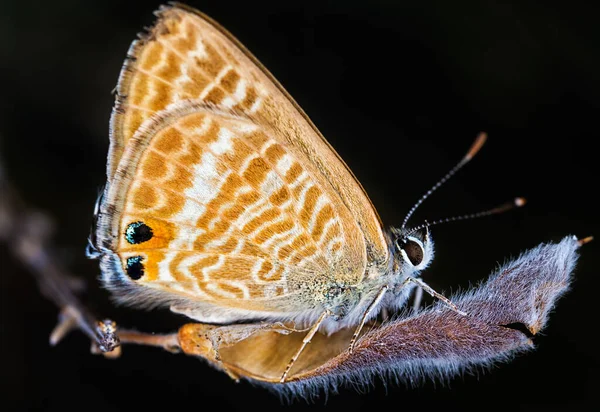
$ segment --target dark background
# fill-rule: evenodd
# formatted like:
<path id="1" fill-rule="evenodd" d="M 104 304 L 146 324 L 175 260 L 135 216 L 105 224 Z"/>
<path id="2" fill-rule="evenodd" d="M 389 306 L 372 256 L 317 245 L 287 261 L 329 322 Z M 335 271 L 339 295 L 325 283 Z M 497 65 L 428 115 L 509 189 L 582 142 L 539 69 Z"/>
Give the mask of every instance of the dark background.
<path id="1" fill-rule="evenodd" d="M 540 3 L 532 1 L 301 1 L 190 1 L 191 5 L 212 16 L 242 41 L 286 87 L 354 171 L 388 225 L 399 224 L 412 203 L 462 156 L 479 130 L 488 131 L 490 140 L 476 159 L 420 208 L 413 222 L 492 207 L 517 195 L 529 198 L 528 207 L 498 217 L 434 227 L 437 257 L 423 276 L 434 288 L 448 292 L 486 277 L 498 264 L 543 241 L 557 241 L 567 234 L 600 236 L 597 201 L 597 157 L 600 38 L 597 9 L 572 2 Z M 3 1 L 0 16 L 0 147 L 9 176 L 30 204 L 49 213 L 57 222 L 56 249 L 72 271 L 89 281 L 88 303 L 101 315 L 114 317 L 122 325 L 162 332 L 184 321 L 165 313 L 148 313 L 113 307 L 97 282 L 98 263 L 86 260 L 83 254 L 96 196 L 103 182 L 108 141 L 108 120 L 113 100 L 112 91 L 129 44 L 143 27 L 150 25 L 159 2 L 111 0 L 100 2 L 58 0 L 45 2 Z M 122 359 L 111 361 L 89 354 L 87 338 L 76 332 L 54 349 L 46 344 L 58 310 L 40 295 L 30 274 L 0 245 L 1 403 L 10 410 L 140 410 L 153 407 L 202 410 L 273 410 L 281 407 L 278 398 L 246 383 L 236 384 L 198 360 L 150 348 L 126 347 Z M 536 338 L 537 350 L 485 373 L 458 377 L 445 386 L 428 383 L 417 389 L 379 383 L 365 395 L 348 389 L 313 406 L 357 410 L 410 409 L 547 411 L 594 407 L 600 380 L 600 357 L 597 350 L 598 241 L 583 248 L 572 291 L 561 300 L 544 333 Z M 292 406 L 304 410 L 304 402 Z"/>

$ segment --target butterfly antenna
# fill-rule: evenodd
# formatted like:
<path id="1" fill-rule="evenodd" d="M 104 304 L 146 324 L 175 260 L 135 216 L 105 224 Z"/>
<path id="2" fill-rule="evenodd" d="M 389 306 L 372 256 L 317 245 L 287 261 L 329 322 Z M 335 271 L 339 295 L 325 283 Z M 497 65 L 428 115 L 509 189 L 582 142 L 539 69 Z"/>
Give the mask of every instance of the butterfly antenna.
<path id="1" fill-rule="evenodd" d="M 481 131 L 478 135 L 465 156 L 443 177 L 420 198 L 409 211 L 403 221 L 401 228 L 403 231 L 407 223 L 410 218 L 420 205 L 426 199 L 435 191 L 454 175 L 458 171 L 474 157 L 487 140 L 487 134 Z"/>
<path id="2" fill-rule="evenodd" d="M 511 201 L 510 201 L 491 209 L 474 213 L 449 217 L 430 222 L 426 222 L 414 228 L 412 228 L 406 231 L 406 236 L 407 236 L 426 227 L 434 226 L 439 224 L 463 220 L 468 220 L 503 213 L 512 209 L 521 207 L 526 204 L 526 198 L 518 197 Z"/>

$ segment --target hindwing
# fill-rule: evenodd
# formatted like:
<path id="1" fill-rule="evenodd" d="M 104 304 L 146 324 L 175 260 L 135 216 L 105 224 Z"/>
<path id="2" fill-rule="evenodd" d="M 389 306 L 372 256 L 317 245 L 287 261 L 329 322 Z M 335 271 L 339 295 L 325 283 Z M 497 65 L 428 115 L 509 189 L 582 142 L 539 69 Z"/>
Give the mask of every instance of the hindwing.
<path id="1" fill-rule="evenodd" d="M 189 300 L 210 303 L 218 306 L 268 312 L 292 312 L 310 308 L 304 296 L 326 293 L 310 285 L 357 284 L 365 272 L 366 254 L 363 236 L 350 212 L 320 174 L 295 148 L 277 140 L 271 132 L 247 118 L 190 102 L 184 102 L 158 116 L 150 123 L 141 127 L 128 144 L 104 201 L 100 222 L 102 249 L 107 250 L 113 272 L 107 279 L 129 284 L 140 294 L 147 288 Z"/>

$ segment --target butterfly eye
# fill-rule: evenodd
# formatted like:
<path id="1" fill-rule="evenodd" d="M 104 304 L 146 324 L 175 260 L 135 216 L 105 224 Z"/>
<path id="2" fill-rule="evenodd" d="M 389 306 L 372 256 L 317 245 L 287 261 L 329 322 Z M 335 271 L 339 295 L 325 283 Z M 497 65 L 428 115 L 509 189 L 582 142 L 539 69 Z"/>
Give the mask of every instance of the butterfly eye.
<path id="1" fill-rule="evenodd" d="M 129 224 L 125 232 L 125 237 L 127 241 L 131 244 L 137 244 L 142 243 L 149 240 L 153 237 L 153 230 L 143 222 L 139 221 Z"/>
<path id="2" fill-rule="evenodd" d="M 421 264 L 423 260 L 424 256 L 424 250 L 422 245 L 418 242 L 409 238 L 398 238 L 396 241 L 396 245 L 399 251 L 401 250 L 404 251 L 406 256 L 410 262 L 413 266 L 417 266 Z"/>
<path id="3" fill-rule="evenodd" d="M 133 280 L 137 280 L 141 278 L 144 274 L 144 266 L 142 262 L 144 258 L 141 256 L 128 257 L 126 263 L 126 272 L 129 277 Z"/>

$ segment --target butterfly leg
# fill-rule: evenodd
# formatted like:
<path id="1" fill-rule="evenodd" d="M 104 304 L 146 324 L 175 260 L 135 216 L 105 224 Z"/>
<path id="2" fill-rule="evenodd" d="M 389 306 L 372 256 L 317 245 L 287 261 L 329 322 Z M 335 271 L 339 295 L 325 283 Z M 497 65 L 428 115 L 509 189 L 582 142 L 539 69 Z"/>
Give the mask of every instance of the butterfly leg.
<path id="1" fill-rule="evenodd" d="M 381 309 L 380 315 L 383 322 L 385 322 L 390 319 L 390 314 L 387 308 L 385 308 L 385 307 Z"/>
<path id="2" fill-rule="evenodd" d="M 358 326 L 355 331 L 350 342 L 349 348 L 349 352 L 352 353 L 356 341 L 368 317 L 371 313 L 377 306 L 380 303 L 388 289 L 388 286 L 383 286 L 375 298 L 365 311 Z"/>
<path id="3" fill-rule="evenodd" d="M 303 351 L 307 345 L 312 339 L 325 319 L 333 313 L 329 310 L 325 310 L 319 318 L 311 328 L 304 338 L 302 344 L 290 361 L 280 379 L 280 383 L 284 383 L 290 370 L 295 362 Z"/>
<path id="4" fill-rule="evenodd" d="M 437 292 L 427 284 L 418 278 L 409 277 L 402 283 L 401 288 L 405 285 L 410 282 L 414 283 L 432 296 L 440 300 L 453 310 L 462 315 L 466 317 L 467 313 L 458 309 L 458 307 L 447 298 L 441 294 Z"/>
<path id="5" fill-rule="evenodd" d="M 412 310 L 413 314 L 417 313 L 421 306 L 423 294 L 423 290 L 421 287 L 417 287 L 415 293 L 415 295 L 413 301 L 413 305 Z"/>

